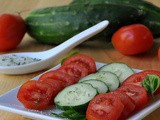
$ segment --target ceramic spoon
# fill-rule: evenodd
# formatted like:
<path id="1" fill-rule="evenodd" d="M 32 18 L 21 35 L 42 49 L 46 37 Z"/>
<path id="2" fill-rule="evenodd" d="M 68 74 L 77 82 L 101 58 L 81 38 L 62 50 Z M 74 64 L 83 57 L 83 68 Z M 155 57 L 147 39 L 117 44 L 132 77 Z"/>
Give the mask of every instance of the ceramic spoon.
<path id="1" fill-rule="evenodd" d="M 35 58 L 40 59 L 42 60 L 35 62 L 23 65 L 15 66 L 0 66 L 0 73 L 7 74 L 24 74 L 31 73 L 48 68 L 52 63 L 53 65 L 54 60 L 56 60 L 58 59 L 68 52 L 76 46 L 88 39 L 105 29 L 108 25 L 110 23 L 106 20 L 103 21 L 95 25 L 80 33 L 71 38 L 59 45 L 51 49 L 45 51 L 39 52 L 27 52 L 19 53 L 3 54 L 6 55 L 15 55 L 19 56 Z"/>

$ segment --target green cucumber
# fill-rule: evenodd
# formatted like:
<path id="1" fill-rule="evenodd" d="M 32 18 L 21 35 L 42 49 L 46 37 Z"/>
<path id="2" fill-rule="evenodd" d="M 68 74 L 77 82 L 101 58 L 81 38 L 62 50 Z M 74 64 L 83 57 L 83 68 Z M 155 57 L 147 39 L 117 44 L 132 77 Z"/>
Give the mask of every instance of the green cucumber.
<path id="1" fill-rule="evenodd" d="M 106 36 L 110 36 L 111 35 L 120 27 L 129 24 L 134 23 L 142 19 L 145 14 L 145 12 L 140 9 L 136 9 L 132 7 L 129 6 L 116 4 L 106 3 L 107 4 L 102 4 L 88 5 L 84 4 L 60 6 L 56 7 L 51 7 L 40 9 L 34 10 L 30 13 L 28 15 L 25 19 L 28 34 L 35 39 L 40 42 L 48 44 L 59 44 L 65 41 L 73 36 L 90 27 L 106 19 L 110 21 L 110 24 L 102 34 Z"/>
<path id="2" fill-rule="evenodd" d="M 113 4 L 125 5 L 133 7 L 137 9 L 140 9 L 146 12 L 147 13 L 144 18 L 140 21 L 138 22 L 141 23 L 147 26 L 152 32 L 155 37 L 156 37 L 160 36 L 160 8 L 156 6 L 149 2 L 142 0 L 73 0 L 72 5 L 79 4 L 106 4 L 110 3 Z"/>
<path id="3" fill-rule="evenodd" d="M 101 93 L 105 93 L 108 92 L 109 89 L 108 88 L 107 84 L 104 82 L 99 80 L 93 79 L 89 79 L 91 80 L 86 80 L 81 83 L 86 83 L 90 84 L 95 88 L 96 88 L 99 94 Z"/>
<path id="4" fill-rule="evenodd" d="M 108 64 L 101 67 L 98 71 L 108 71 L 113 73 L 117 75 L 120 81 L 121 84 L 127 77 L 128 77 L 133 74 L 134 74 L 134 71 L 131 69 L 133 68 L 131 68 L 127 65 L 123 63 L 114 62 L 109 64 Z"/>
<path id="5" fill-rule="evenodd" d="M 79 82 L 81 82 L 92 79 L 100 80 L 106 83 L 109 89 L 109 91 L 111 91 L 115 90 L 119 87 L 120 83 L 119 79 L 118 78 L 115 74 L 112 73 L 107 71 L 108 72 L 104 71 L 101 71 L 94 73 L 86 76 L 80 79 Z"/>
<path id="6" fill-rule="evenodd" d="M 97 91 L 92 85 L 84 83 L 78 83 L 67 87 L 57 94 L 57 95 L 54 100 L 55 105 L 60 109 L 65 110 L 72 109 L 76 110 L 80 110 L 82 111 L 86 109 L 89 102 L 94 97 L 98 94 Z"/>

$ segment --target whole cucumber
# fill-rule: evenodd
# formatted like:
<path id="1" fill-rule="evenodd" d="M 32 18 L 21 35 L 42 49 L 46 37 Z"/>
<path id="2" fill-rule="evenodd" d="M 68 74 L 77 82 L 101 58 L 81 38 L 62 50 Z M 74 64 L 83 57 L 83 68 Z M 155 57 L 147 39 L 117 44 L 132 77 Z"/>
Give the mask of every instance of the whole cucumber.
<path id="1" fill-rule="evenodd" d="M 73 5 L 74 4 L 83 4 L 81 3 L 86 4 L 107 4 L 109 3 L 114 4 L 118 4 L 123 6 L 124 5 L 130 6 L 138 9 L 141 9 L 147 13 L 145 17 L 140 21 L 138 22 L 141 23 L 147 26 L 152 32 L 154 36 L 155 37 L 156 37 L 160 36 L 160 8 L 156 6 L 149 2 L 142 0 L 74 0 L 70 3 Z"/>
<path id="2" fill-rule="evenodd" d="M 134 23 L 142 19 L 145 14 L 145 12 L 144 11 L 140 9 L 136 9 L 132 7 L 123 5 L 107 3 L 105 4 L 86 4 L 70 5 L 55 7 L 51 7 L 40 9 L 35 10 L 30 13 L 26 18 L 25 21 L 27 26 L 27 30 L 30 36 L 43 43 L 50 44 L 59 44 L 65 41 L 76 34 L 100 22 L 101 21 L 106 20 L 106 19 L 110 21 L 110 23 L 106 30 L 103 33 L 108 36 L 108 35 L 112 35 L 119 27 L 129 24 Z"/>

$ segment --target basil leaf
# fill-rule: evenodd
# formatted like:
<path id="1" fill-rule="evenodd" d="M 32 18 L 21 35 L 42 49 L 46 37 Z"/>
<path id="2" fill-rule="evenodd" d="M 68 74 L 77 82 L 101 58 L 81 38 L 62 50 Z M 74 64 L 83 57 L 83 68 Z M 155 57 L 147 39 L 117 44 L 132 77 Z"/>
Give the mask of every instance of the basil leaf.
<path id="1" fill-rule="evenodd" d="M 51 115 L 52 115 L 59 118 L 65 118 L 63 115 L 55 113 L 52 112 Z"/>
<path id="2" fill-rule="evenodd" d="M 66 57 L 61 60 L 61 66 L 63 64 L 65 60 L 66 60 L 70 57 L 76 54 L 78 54 L 78 51 L 73 51 L 66 56 Z"/>
<path id="3" fill-rule="evenodd" d="M 151 94 L 153 96 L 156 90 L 159 88 L 160 84 L 160 77 L 156 75 L 150 74 L 148 75 L 147 76 L 142 82 L 142 86 L 146 89 L 147 93 Z"/>
<path id="4" fill-rule="evenodd" d="M 53 116 L 61 118 L 66 118 L 70 120 L 86 120 L 86 116 L 83 114 L 74 110 L 75 109 L 71 109 L 69 110 L 63 111 L 63 112 L 59 114 L 55 113 L 51 113 Z"/>

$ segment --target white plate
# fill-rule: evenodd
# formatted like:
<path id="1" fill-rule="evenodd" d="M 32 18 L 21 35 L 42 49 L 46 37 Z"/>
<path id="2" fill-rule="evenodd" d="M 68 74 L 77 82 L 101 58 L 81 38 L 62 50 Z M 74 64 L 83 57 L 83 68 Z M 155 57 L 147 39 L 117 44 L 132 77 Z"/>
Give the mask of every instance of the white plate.
<path id="1" fill-rule="evenodd" d="M 5 111 L 11 112 L 22 115 L 29 118 L 41 120 L 63 120 L 52 116 L 51 117 L 51 112 L 53 112 L 57 113 L 62 112 L 54 107 L 56 106 L 52 106 L 50 109 L 41 111 L 25 109 L 21 103 L 17 100 L 16 96 L 19 89 L 19 87 L 18 87 L 14 89 L 5 94 L 0 96 L 0 110 L 4 110 Z M 160 107 L 160 96 L 157 96 L 155 100 L 150 102 L 148 106 L 147 106 L 142 110 L 129 117 L 128 120 L 138 120 L 142 119 L 149 114 L 155 110 Z M 98 63 L 97 61 L 97 69 L 104 65 L 103 63 Z M 51 69 L 56 69 L 61 65 L 58 65 Z M 38 79 L 40 75 L 34 78 L 32 79 L 36 80 Z M 135 72 L 138 72 L 142 70 L 139 70 L 135 69 L 134 68 Z"/>

